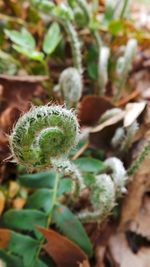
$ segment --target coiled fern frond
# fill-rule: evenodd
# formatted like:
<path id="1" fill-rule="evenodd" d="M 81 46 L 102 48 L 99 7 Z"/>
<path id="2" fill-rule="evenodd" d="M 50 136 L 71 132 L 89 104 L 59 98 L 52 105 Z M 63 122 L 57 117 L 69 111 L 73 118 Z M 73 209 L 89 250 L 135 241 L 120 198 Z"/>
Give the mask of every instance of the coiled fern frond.
<path id="1" fill-rule="evenodd" d="M 51 166 L 51 158 L 59 158 L 63 156 L 68 153 L 73 146 L 77 144 L 79 127 L 76 117 L 74 113 L 60 106 L 41 106 L 39 107 L 35 107 L 21 117 L 18 121 L 10 137 L 10 144 L 13 155 L 17 162 L 25 166 L 29 169 L 34 169 L 43 170 Z"/>

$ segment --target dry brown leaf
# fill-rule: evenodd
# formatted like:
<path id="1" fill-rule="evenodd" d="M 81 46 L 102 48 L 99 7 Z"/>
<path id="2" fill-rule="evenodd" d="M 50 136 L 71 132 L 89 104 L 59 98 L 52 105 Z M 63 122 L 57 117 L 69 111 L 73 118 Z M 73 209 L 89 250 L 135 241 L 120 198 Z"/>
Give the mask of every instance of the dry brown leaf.
<path id="1" fill-rule="evenodd" d="M 132 100 L 133 102 L 133 99 L 137 98 L 138 95 L 139 97 L 140 92 L 138 90 L 134 90 L 132 93 L 122 99 L 117 102 L 116 106 L 119 107 L 123 106 L 128 103 L 128 102 Z"/>
<path id="2" fill-rule="evenodd" d="M 146 195 L 145 195 L 143 199 L 143 203 L 139 211 L 139 212 L 131 222 L 128 229 L 136 233 L 142 235 L 140 236 L 146 237 L 149 241 L 150 239 L 150 197 Z"/>
<path id="3" fill-rule="evenodd" d="M 150 248 L 141 248 L 137 254 L 133 253 L 129 247 L 124 233 L 119 233 L 115 235 L 110 239 L 109 246 L 108 251 L 109 249 L 109 258 L 111 261 L 113 267 L 149 267 L 150 265 Z"/>
<path id="4" fill-rule="evenodd" d="M 20 188 L 19 184 L 15 181 L 10 181 L 9 185 L 8 194 L 10 198 L 14 198 L 17 194 L 18 193 Z"/>
<path id="5" fill-rule="evenodd" d="M 125 111 L 121 111 L 120 113 L 112 117 L 106 121 L 95 127 L 91 130 L 91 133 L 94 133 L 99 132 L 104 129 L 104 128 L 112 125 L 115 124 L 123 119 L 125 115 Z"/>
<path id="6" fill-rule="evenodd" d="M 3 248 L 4 249 L 8 247 L 8 244 L 11 237 L 11 231 L 7 229 L 0 229 L 0 248 Z"/>
<path id="7" fill-rule="evenodd" d="M 129 127 L 139 116 L 144 110 L 146 107 L 146 102 L 141 102 L 137 103 L 129 103 L 127 104 L 125 109 L 126 111 L 124 119 L 124 127 Z"/>
<path id="8" fill-rule="evenodd" d="M 78 113 L 79 113 L 79 121 L 83 124 L 91 125 L 98 121 L 98 120 L 103 113 L 107 110 L 113 108 L 113 106 L 106 98 L 97 96 L 95 95 L 88 95 L 90 96 L 85 96 L 81 102 L 80 105 Z"/>
<path id="9" fill-rule="evenodd" d="M 12 204 L 13 208 L 18 209 L 18 210 L 23 208 L 26 203 L 26 200 L 24 198 L 18 197 L 14 199 Z"/>
<path id="10" fill-rule="evenodd" d="M 47 244 L 43 247 L 46 251 L 52 258 L 57 265 L 59 267 L 79 267 L 79 264 L 83 262 L 84 260 L 87 261 L 87 257 L 85 253 L 75 244 L 71 241 L 65 237 L 50 229 L 46 229 L 38 226 L 38 230 L 42 233 L 47 240 L 48 241 Z"/>
<path id="11" fill-rule="evenodd" d="M 6 201 L 4 193 L 1 191 L 0 192 L 0 215 L 1 215 L 5 207 L 5 203 Z"/>
<path id="12" fill-rule="evenodd" d="M 80 267 L 90 267 L 89 263 L 86 259 L 85 261 L 82 262 L 84 263 L 80 263 L 79 266 Z"/>

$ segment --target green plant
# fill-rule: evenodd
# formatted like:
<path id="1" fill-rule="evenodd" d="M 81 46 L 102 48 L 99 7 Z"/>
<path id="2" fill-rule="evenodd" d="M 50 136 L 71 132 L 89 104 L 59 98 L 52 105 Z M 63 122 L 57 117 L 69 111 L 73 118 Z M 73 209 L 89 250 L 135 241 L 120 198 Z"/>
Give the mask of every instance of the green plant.
<path id="1" fill-rule="evenodd" d="M 60 75 L 59 79 L 59 83 L 56 88 L 60 91 L 65 102 L 68 108 L 69 107 L 76 107 L 76 106 L 82 95 L 82 81 L 81 76 L 79 72 L 76 68 L 70 67 L 68 68 L 66 68 Z"/>
<path id="2" fill-rule="evenodd" d="M 129 176 L 133 176 L 138 170 L 145 159 L 149 154 L 150 150 L 150 141 L 148 140 L 145 146 L 137 158 L 131 165 L 128 170 L 128 174 Z"/>
<path id="3" fill-rule="evenodd" d="M 94 159 L 81 158 L 74 162 L 69 161 L 69 150 L 78 143 L 79 127 L 75 114 L 62 106 L 51 106 L 44 106 L 34 107 L 20 118 L 16 124 L 10 137 L 10 145 L 13 156 L 16 162 L 24 166 L 29 170 L 37 171 L 51 169 L 50 171 L 31 174 L 27 174 L 20 176 L 19 183 L 23 186 L 36 190 L 29 195 L 24 209 L 19 210 L 11 209 L 5 212 L 3 216 L 3 225 L 12 229 L 11 236 L 7 249 L 8 253 L 4 250 L 0 252 L 4 261 L 8 262 L 14 260 L 16 267 L 20 260 L 23 267 L 48 266 L 42 256 L 42 246 L 45 241 L 44 237 L 37 231 L 36 224 L 49 229 L 51 222 L 57 226 L 65 235 L 80 246 L 88 255 L 92 255 L 92 246 L 88 237 L 79 219 L 84 222 L 100 222 L 109 215 L 116 202 L 116 197 L 120 196 L 124 189 L 126 178 L 126 172 L 121 161 L 115 158 L 107 159 L 103 164 L 101 161 Z M 66 205 L 69 205 L 71 209 L 81 196 L 85 189 L 89 191 L 89 200 L 92 208 L 73 213 Z M 15 258 L 11 259 L 9 255 L 10 251 Z M 74 232 L 69 226 L 70 222 L 73 226 Z M 22 234 L 15 231 L 23 231 L 26 235 Z M 50 266 L 54 265 L 48 261 Z M 85 168 L 85 161 L 88 166 Z M 21 242 L 21 249 L 18 249 Z M 15 242 L 16 246 L 12 247 Z M 26 246 L 26 253 L 24 250 Z"/>
<path id="4" fill-rule="evenodd" d="M 12 152 L 17 162 L 25 166 L 29 169 L 35 168 L 39 170 L 45 169 L 51 167 L 51 158 L 59 158 L 66 155 L 73 146 L 76 145 L 78 137 L 78 123 L 76 118 L 74 114 L 66 109 L 59 106 L 45 106 L 32 109 L 22 117 L 20 118 L 15 127 L 13 132 L 10 137 L 10 144 Z M 49 142 L 49 146 L 47 145 Z"/>

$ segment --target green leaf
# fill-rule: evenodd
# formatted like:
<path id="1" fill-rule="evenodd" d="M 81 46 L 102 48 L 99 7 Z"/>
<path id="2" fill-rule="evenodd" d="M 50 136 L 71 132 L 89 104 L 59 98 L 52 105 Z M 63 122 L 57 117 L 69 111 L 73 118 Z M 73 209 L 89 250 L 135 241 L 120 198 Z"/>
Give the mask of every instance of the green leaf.
<path id="1" fill-rule="evenodd" d="M 33 188 L 33 189 L 44 188 L 53 188 L 55 180 L 56 174 L 54 171 L 46 171 L 48 172 L 43 172 L 31 174 L 24 174 L 19 176 L 19 180 L 21 184 L 22 185 L 26 187 Z"/>
<path id="2" fill-rule="evenodd" d="M 60 30 L 59 24 L 55 22 L 53 23 L 52 23 L 48 31 L 45 36 L 43 44 L 43 51 L 47 54 L 49 55 L 53 53 L 60 41 L 62 37 Z"/>
<path id="3" fill-rule="evenodd" d="M 18 45 L 13 45 L 13 48 L 18 52 L 24 55 L 33 60 L 40 61 L 40 62 L 43 61 L 44 56 L 45 55 L 41 52 L 30 50 L 26 48 L 22 47 Z"/>
<path id="4" fill-rule="evenodd" d="M 32 0 L 32 4 L 36 6 L 34 7 L 37 7 L 39 10 L 44 12 L 47 13 L 51 12 L 51 11 L 55 6 L 55 4 L 54 3 L 49 1 L 50 0 L 41 0 L 43 1 L 39 0 Z"/>
<path id="5" fill-rule="evenodd" d="M 55 267 L 52 265 L 48 265 L 42 261 L 38 259 L 35 263 L 33 267 Z"/>
<path id="6" fill-rule="evenodd" d="M 8 250 L 16 255 L 20 256 L 23 260 L 24 267 L 29 267 L 34 261 L 35 260 L 37 251 L 39 246 L 39 242 L 28 236 L 24 236 L 24 235 L 13 232 L 12 233 L 11 238 L 9 242 L 9 245 Z"/>
<path id="7" fill-rule="evenodd" d="M 5 226 L 10 228 L 11 229 L 15 229 L 33 231 L 37 232 L 36 231 L 36 226 L 39 225 L 44 227 L 45 225 L 46 227 L 47 218 L 46 214 L 43 213 L 43 212 L 35 210 L 18 210 L 12 209 L 8 211 L 3 215 L 3 222 Z"/>
<path id="8" fill-rule="evenodd" d="M 22 48 L 31 49 L 29 50 L 34 50 L 35 48 L 35 40 L 34 38 L 28 30 L 24 28 L 23 29 L 22 27 L 21 32 L 13 30 L 7 30 L 6 28 L 5 33 L 10 39 L 12 41 L 16 44 L 22 47 Z"/>
<path id="9" fill-rule="evenodd" d="M 7 267 L 25 267 L 23 264 L 22 260 L 18 257 L 13 255 L 10 255 L 10 253 L 4 250 L 0 250 L 0 259 L 1 259 L 5 262 Z"/>
<path id="10" fill-rule="evenodd" d="M 88 187 L 95 183 L 95 175 L 94 175 L 91 173 L 86 173 L 82 176 L 84 177 L 84 181 L 87 187 Z"/>
<path id="11" fill-rule="evenodd" d="M 62 205 L 57 205 L 59 206 L 55 207 L 53 214 L 53 221 L 57 226 L 69 239 L 73 241 L 81 247 L 87 254 L 91 256 L 92 254 L 92 245 L 84 229 L 84 228 L 76 216 L 66 207 Z"/>
<path id="12" fill-rule="evenodd" d="M 109 31 L 112 35 L 116 35 L 124 30 L 124 24 L 122 20 L 113 20 L 109 25 Z"/>
<path id="13" fill-rule="evenodd" d="M 34 209 L 41 209 L 47 213 L 49 213 L 51 209 L 52 199 L 53 192 L 49 189 L 41 189 L 35 192 L 30 196 L 29 197 L 26 204 L 25 208 Z"/>
<path id="14" fill-rule="evenodd" d="M 91 172 L 96 174 L 104 170 L 105 168 L 105 166 L 103 162 L 99 160 L 93 158 L 89 158 L 84 157 L 80 158 L 74 161 L 74 162 L 82 172 Z"/>
<path id="15" fill-rule="evenodd" d="M 61 180 L 60 183 L 58 191 L 58 195 L 61 195 L 65 193 L 69 193 L 72 189 L 73 181 L 72 180 L 68 178 L 65 178 Z"/>
<path id="16" fill-rule="evenodd" d="M 111 0 L 106 0 L 106 5 L 104 17 L 104 22 L 103 20 L 104 25 L 108 26 L 110 21 L 113 20 L 115 11 L 114 5 L 114 1 L 113 0 L 109 1 Z"/>

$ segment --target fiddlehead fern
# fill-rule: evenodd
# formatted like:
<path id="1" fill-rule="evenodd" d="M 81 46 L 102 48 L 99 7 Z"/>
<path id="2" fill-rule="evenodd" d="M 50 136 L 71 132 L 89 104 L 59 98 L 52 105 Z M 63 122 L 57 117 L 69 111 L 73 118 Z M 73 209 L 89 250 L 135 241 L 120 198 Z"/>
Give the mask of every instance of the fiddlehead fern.
<path id="1" fill-rule="evenodd" d="M 81 97 L 82 93 L 82 81 L 81 76 L 79 72 L 76 68 L 71 67 L 66 69 L 60 74 L 59 83 L 59 89 L 61 92 L 66 103 L 67 107 L 75 107 Z"/>
<path id="2" fill-rule="evenodd" d="M 111 176 L 105 175 L 107 174 L 104 174 L 96 176 L 94 186 L 92 187 L 91 196 L 91 202 L 92 208 L 90 212 L 89 210 L 81 211 L 78 215 L 79 219 L 83 222 L 92 222 L 101 221 L 109 214 L 111 210 L 114 206 L 115 200 L 115 190 L 114 185 L 110 177 Z"/>
<path id="3" fill-rule="evenodd" d="M 74 114 L 70 111 L 62 107 L 58 106 L 41 106 L 32 109 L 27 113 L 22 116 L 18 121 L 10 137 L 10 144 L 12 152 L 16 161 L 30 169 L 34 168 L 40 170 L 48 168 L 51 166 L 51 159 L 55 158 L 59 158 L 63 156 L 68 153 L 73 146 L 76 145 L 78 138 L 78 123 L 76 118 Z"/>
<path id="4" fill-rule="evenodd" d="M 106 217 L 109 215 L 112 209 L 116 204 L 115 202 L 116 198 L 122 194 L 122 193 L 126 192 L 125 185 L 127 179 L 127 175 L 124 167 L 122 162 L 118 159 L 113 157 L 106 160 L 104 163 L 106 167 L 106 173 L 108 169 L 110 174 L 102 174 L 95 177 L 95 183 L 91 186 L 90 199 L 91 205 L 91 209 L 89 210 L 81 211 L 78 215 L 79 218 L 84 222 L 93 222 L 97 221 L 100 222 Z"/>

